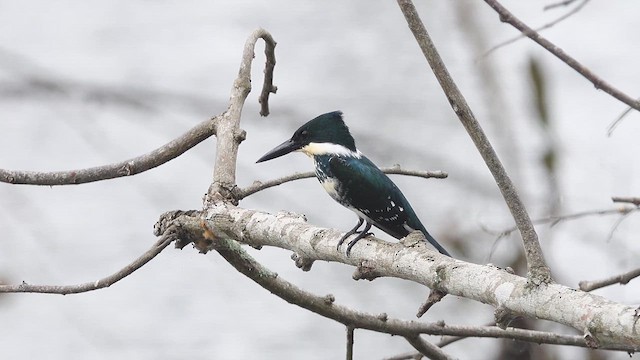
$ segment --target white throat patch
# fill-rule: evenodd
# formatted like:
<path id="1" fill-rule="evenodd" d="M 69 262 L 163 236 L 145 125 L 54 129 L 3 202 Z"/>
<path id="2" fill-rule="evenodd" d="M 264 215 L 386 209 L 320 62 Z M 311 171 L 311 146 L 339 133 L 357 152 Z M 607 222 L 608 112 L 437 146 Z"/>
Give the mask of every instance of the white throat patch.
<path id="1" fill-rule="evenodd" d="M 307 145 L 301 148 L 300 151 L 311 157 L 317 155 L 321 155 L 332 154 L 349 156 L 359 158 L 363 157 L 360 151 L 353 151 L 341 145 L 329 143 L 316 143 L 312 142 Z"/>

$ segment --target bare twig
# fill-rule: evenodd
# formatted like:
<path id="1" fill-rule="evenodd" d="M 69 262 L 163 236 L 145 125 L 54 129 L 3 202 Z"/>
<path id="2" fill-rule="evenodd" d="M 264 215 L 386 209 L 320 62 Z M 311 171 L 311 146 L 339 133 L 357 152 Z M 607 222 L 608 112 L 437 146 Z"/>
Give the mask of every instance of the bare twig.
<path id="1" fill-rule="evenodd" d="M 146 154 L 124 161 L 107 165 L 76 170 L 49 172 L 15 171 L 0 169 L 0 182 L 15 184 L 42 185 L 52 186 L 57 185 L 72 185 L 93 182 L 138 174 L 161 165 L 179 156 L 185 152 L 216 133 L 216 128 L 218 121 L 218 116 L 197 125 L 183 135 L 156 149 Z"/>
<path id="2" fill-rule="evenodd" d="M 17 285 L 0 285 L 0 293 L 35 293 L 58 294 L 64 295 L 81 293 L 96 290 L 110 286 L 126 277 L 143 266 L 157 255 L 175 239 L 175 234 L 169 229 L 153 246 L 138 258 L 117 272 L 111 275 L 93 282 L 75 285 L 60 286 L 54 285 L 35 285 L 24 283 Z"/>
<path id="3" fill-rule="evenodd" d="M 551 281 L 551 273 L 544 259 L 536 233 L 527 211 L 518 194 L 514 185 L 505 170 L 478 122 L 473 114 L 464 97 L 449 74 L 414 6 L 411 0 L 397 0 L 411 30 L 445 93 L 454 111 L 464 126 L 480 153 L 492 174 L 521 233 L 527 260 L 529 279 L 533 284 L 547 283 Z"/>
<path id="4" fill-rule="evenodd" d="M 496 0 L 485 0 L 486 3 L 498 13 L 502 22 L 508 23 L 548 51 L 575 70 L 592 83 L 597 89 L 602 90 L 622 102 L 635 109 L 640 111 L 640 101 L 633 98 L 614 87 L 604 80 L 595 74 L 589 69 L 551 42 L 543 37 L 517 18 Z"/>
<path id="5" fill-rule="evenodd" d="M 611 285 L 618 284 L 625 285 L 631 280 L 639 276 L 640 276 L 640 268 L 626 272 L 622 274 L 617 275 L 607 278 L 599 280 L 589 281 L 579 281 L 579 288 L 584 291 L 591 291 Z"/>
<path id="6" fill-rule="evenodd" d="M 535 225 L 546 224 L 550 224 L 550 226 L 554 226 L 562 222 L 579 219 L 585 217 L 603 215 L 612 215 L 619 214 L 623 215 L 632 212 L 639 211 L 635 208 L 627 207 L 610 209 L 600 210 L 594 210 L 579 212 L 571 214 L 545 217 L 532 220 Z M 518 229 L 514 226 L 499 232 L 490 231 L 485 228 L 486 231 L 498 236 L 498 239 L 509 235 Z"/>
<path id="7" fill-rule="evenodd" d="M 554 3 L 547 5 L 543 8 L 545 11 L 558 7 L 564 6 L 568 6 L 577 0 L 565 0 L 555 3 Z"/>
<path id="8" fill-rule="evenodd" d="M 236 198 L 240 200 L 260 191 L 283 184 L 284 183 L 302 179 L 315 177 L 315 172 L 304 172 L 302 173 L 296 173 L 264 182 L 257 181 L 253 184 L 243 189 L 236 189 Z M 442 179 L 447 178 L 448 174 L 442 171 L 425 171 L 401 169 L 399 165 L 380 169 L 387 174 L 395 174 L 413 176 L 425 178 L 435 178 Z"/>
<path id="9" fill-rule="evenodd" d="M 353 360 L 354 337 L 354 327 L 352 326 L 347 326 L 346 329 L 347 333 L 346 350 L 346 360 Z"/>
<path id="10" fill-rule="evenodd" d="M 625 111 L 620 114 L 607 128 L 607 135 L 608 137 L 612 136 L 612 135 L 614 131 L 621 122 L 633 109 L 634 108 L 628 107 Z"/>
<path id="11" fill-rule="evenodd" d="M 441 349 L 425 340 L 419 335 L 414 336 L 405 336 L 405 339 L 417 350 L 422 354 L 426 356 L 430 359 L 439 360 L 450 360 L 455 359 L 448 355 Z"/>
<path id="12" fill-rule="evenodd" d="M 265 49 L 266 63 L 264 73 L 264 78 L 262 90 L 259 98 L 259 102 L 261 105 L 260 115 L 265 116 L 269 116 L 269 97 L 271 93 L 276 93 L 277 87 L 273 85 L 273 78 L 274 68 L 276 64 L 275 51 L 276 42 L 271 37 L 269 33 L 265 33 L 263 38 L 266 44 Z"/>
<path id="13" fill-rule="evenodd" d="M 638 207 L 640 207 L 640 197 L 612 197 L 612 201 L 614 202 L 625 203 L 630 203 Z"/>
<path id="14" fill-rule="evenodd" d="M 407 352 L 409 353 L 404 353 L 385 358 L 382 360 L 420 360 L 424 358 L 424 357 L 421 353 L 417 352 Z"/>
<path id="15" fill-rule="evenodd" d="M 420 306 L 416 315 L 416 317 L 420 318 L 421 317 L 436 303 L 440 301 L 447 295 L 446 293 L 436 289 L 432 289 L 429 295 L 427 300 Z"/>
<path id="16" fill-rule="evenodd" d="M 442 348 L 451 344 L 458 341 L 462 340 L 467 339 L 467 337 L 459 336 L 445 336 L 436 344 L 435 345 L 441 348 Z M 493 322 L 483 326 L 489 327 L 497 325 Z"/>
<path id="17" fill-rule="evenodd" d="M 554 26 L 560 22 L 566 19 L 580 11 L 590 0 L 581 0 L 583 1 L 570 11 L 554 20 L 542 26 L 535 29 L 534 31 L 539 32 L 545 30 Z M 502 42 L 492 47 L 483 54 L 482 57 L 487 56 L 498 49 L 515 42 L 526 37 L 523 33 L 517 36 Z M 547 6 L 543 9 L 547 10 L 552 7 Z M 570 2 L 574 2 L 576 0 L 570 0 Z M 569 5 L 568 3 L 563 5 Z"/>

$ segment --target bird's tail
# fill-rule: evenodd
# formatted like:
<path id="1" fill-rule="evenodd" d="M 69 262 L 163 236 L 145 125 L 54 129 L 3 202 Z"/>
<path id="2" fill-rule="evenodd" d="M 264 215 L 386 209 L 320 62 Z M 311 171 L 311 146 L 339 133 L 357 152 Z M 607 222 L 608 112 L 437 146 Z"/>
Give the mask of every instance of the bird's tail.
<path id="1" fill-rule="evenodd" d="M 441 246 L 428 232 L 424 227 L 425 226 L 421 226 L 421 231 L 424 235 L 428 242 L 433 246 L 442 254 L 447 256 L 452 257 L 448 252 L 448 251 Z"/>

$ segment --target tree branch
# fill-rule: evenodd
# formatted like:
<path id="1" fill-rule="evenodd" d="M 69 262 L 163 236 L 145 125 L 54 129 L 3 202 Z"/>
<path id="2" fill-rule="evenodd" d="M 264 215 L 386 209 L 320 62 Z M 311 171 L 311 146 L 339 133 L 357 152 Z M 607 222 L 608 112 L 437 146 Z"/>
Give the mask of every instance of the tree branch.
<path id="1" fill-rule="evenodd" d="M 269 89 L 263 90 L 263 94 L 275 91 L 272 84 L 273 70 L 276 62 L 274 50 L 276 43 L 270 34 L 265 29 L 258 29 L 252 33 L 245 43 L 239 71 L 231 92 L 229 109 L 222 115 L 222 119 L 218 125 L 217 133 L 216 156 L 213 175 L 213 181 L 207 193 L 204 204 L 219 200 L 225 200 L 237 203 L 232 192 L 236 185 L 236 168 L 238 148 L 240 143 L 245 139 L 246 134 L 239 126 L 244 103 L 251 89 L 251 66 L 255 55 L 254 50 L 257 41 L 262 38 L 265 42 L 267 61 L 265 71 L 265 77 L 271 80 L 265 79 L 264 86 Z M 268 113 L 268 96 L 260 99 L 264 113 Z"/>
<path id="2" fill-rule="evenodd" d="M 59 294 L 64 295 L 81 293 L 101 289 L 112 285 L 126 277 L 143 266 L 157 255 L 173 241 L 177 237 L 170 227 L 159 240 L 148 250 L 138 258 L 120 270 L 113 274 L 93 282 L 75 285 L 62 286 L 50 285 L 35 285 L 24 283 L 17 285 L 0 285 L 0 293 L 36 293 Z"/>
<path id="3" fill-rule="evenodd" d="M 181 136 L 158 148 L 146 154 L 124 161 L 107 165 L 83 169 L 51 172 L 17 171 L 0 169 L 0 182 L 15 184 L 40 185 L 72 185 L 93 182 L 138 174 L 161 165 L 179 156 L 185 152 L 216 133 L 216 128 L 219 118 L 215 117 L 200 123 Z"/>
<path id="4" fill-rule="evenodd" d="M 302 219 L 288 214 L 273 215 L 237 208 L 219 203 L 216 215 L 209 221 L 197 216 L 179 216 L 168 222 L 160 221 L 164 227 L 177 227 L 181 237 L 185 236 L 190 241 L 208 244 L 208 250 L 214 249 L 240 272 L 270 292 L 286 301 L 348 326 L 401 336 L 413 336 L 420 334 L 491 338 L 505 338 L 540 343 L 589 347 L 583 336 L 557 334 L 539 331 L 491 326 L 458 326 L 393 319 L 384 314 L 371 314 L 357 311 L 335 303 L 334 295 L 318 296 L 299 288 L 263 266 L 242 249 L 236 238 L 253 246 L 267 245 L 290 249 L 309 258 L 346 263 L 353 265 L 374 257 L 379 270 L 384 269 L 383 275 L 403 278 L 432 286 L 436 283 L 451 293 L 491 304 L 497 301 L 506 307 L 519 309 L 520 314 L 545 318 L 551 313 L 555 313 L 554 321 L 562 323 L 580 321 L 580 326 L 605 328 L 615 330 L 599 339 L 601 349 L 640 351 L 640 341 L 631 330 L 633 321 L 634 308 L 609 301 L 601 297 L 552 284 L 533 294 L 527 290 L 526 280 L 492 267 L 464 263 L 425 249 L 425 245 L 417 244 L 410 248 L 369 238 L 361 240 L 366 246 L 355 247 L 350 258 L 334 250 L 341 235 L 337 231 L 306 225 Z M 630 331 L 619 339 L 620 332 Z M 553 301 L 562 298 L 562 302 Z M 607 313 L 615 312 L 615 316 Z"/>
<path id="5" fill-rule="evenodd" d="M 635 278 L 640 276 L 640 268 L 626 272 L 622 274 L 617 275 L 607 278 L 599 280 L 591 281 L 579 281 L 579 288 L 584 291 L 587 292 L 591 291 L 611 285 L 616 284 L 626 285 L 630 281 Z"/>
<path id="6" fill-rule="evenodd" d="M 437 346 L 432 344 L 425 340 L 419 335 L 413 336 L 405 336 L 405 339 L 417 350 L 422 354 L 433 360 L 450 360 L 454 359 L 454 358 L 445 353 L 442 349 Z"/>
<path id="7" fill-rule="evenodd" d="M 476 119 L 462 94 L 448 72 L 414 6 L 411 0 L 398 0 L 399 5 L 415 38 L 456 114 L 472 139 L 492 174 L 521 233 L 527 261 L 529 280 L 534 284 L 547 283 L 551 281 L 550 271 L 544 259 L 537 235 L 527 211 L 518 194 L 514 185 L 505 170 L 480 125 Z"/>
<path id="8" fill-rule="evenodd" d="M 251 195 L 263 190 L 280 185 L 287 182 L 308 178 L 315 178 L 315 172 L 304 172 L 302 173 L 296 173 L 264 182 L 256 181 L 251 185 L 243 189 L 238 189 L 235 191 L 237 200 L 241 200 Z M 401 169 L 400 165 L 396 165 L 391 167 L 381 168 L 382 171 L 387 174 L 395 174 L 412 176 L 426 178 L 433 178 L 444 179 L 448 177 L 448 173 L 441 171 L 431 171 L 409 170 Z"/>
<path id="9" fill-rule="evenodd" d="M 576 71 L 592 83 L 596 89 L 604 91 L 615 98 L 633 108 L 640 111 L 640 101 L 629 96 L 611 85 L 603 79 L 599 77 L 589 69 L 551 42 L 543 37 L 517 18 L 496 0 L 485 0 L 485 2 L 499 14 L 500 21 L 508 23 L 535 42 L 551 53 Z"/>
<path id="10" fill-rule="evenodd" d="M 621 203 L 630 203 L 636 206 L 636 207 L 640 207 L 640 197 L 612 197 L 612 201 L 614 202 Z"/>

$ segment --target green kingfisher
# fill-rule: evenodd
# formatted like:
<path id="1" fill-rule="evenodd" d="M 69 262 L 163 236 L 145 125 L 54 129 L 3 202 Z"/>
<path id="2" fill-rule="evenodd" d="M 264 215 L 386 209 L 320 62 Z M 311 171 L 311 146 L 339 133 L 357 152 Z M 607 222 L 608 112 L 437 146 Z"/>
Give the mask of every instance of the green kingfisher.
<path id="1" fill-rule="evenodd" d="M 358 223 L 339 240 L 338 249 L 345 240 L 352 235 L 357 234 L 348 244 L 346 252 L 348 256 L 353 246 L 362 238 L 372 234 L 368 232 L 373 225 L 399 240 L 417 229 L 422 232 L 427 240 L 442 254 L 450 256 L 448 252 L 428 233 L 404 195 L 388 176 L 358 150 L 340 111 L 335 111 L 318 116 L 300 127 L 291 138 L 276 147 L 257 160 L 258 163 L 276 158 L 294 151 L 300 151 L 312 158 L 314 162 L 316 177 L 330 196 L 339 203 L 354 212 L 358 217 Z M 357 230 L 365 223 L 363 230 Z"/>

